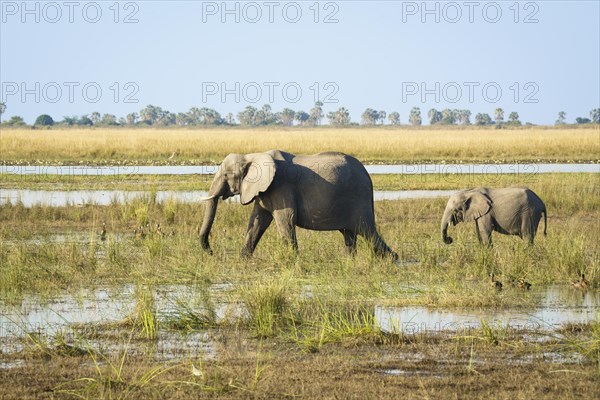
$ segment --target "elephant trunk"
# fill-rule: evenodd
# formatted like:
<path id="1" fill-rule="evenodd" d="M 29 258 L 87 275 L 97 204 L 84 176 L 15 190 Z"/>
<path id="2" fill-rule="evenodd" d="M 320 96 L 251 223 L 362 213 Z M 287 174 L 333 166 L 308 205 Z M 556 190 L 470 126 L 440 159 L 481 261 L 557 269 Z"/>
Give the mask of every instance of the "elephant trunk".
<path id="1" fill-rule="evenodd" d="M 200 230 L 199 235 L 201 245 L 203 249 L 207 252 L 212 255 L 212 251 L 210 247 L 209 240 L 208 238 L 213 224 L 216 213 L 218 202 L 218 197 L 213 197 L 215 198 L 210 199 L 206 207 L 205 212 L 203 223 Z"/>
<path id="2" fill-rule="evenodd" d="M 451 244 L 453 241 L 452 237 L 448 236 L 447 232 L 448 228 L 449 225 L 453 218 L 452 211 L 450 207 L 447 207 L 443 215 L 441 223 L 441 232 L 443 241 L 447 244 Z"/>
<path id="3" fill-rule="evenodd" d="M 222 195 L 224 190 L 224 183 L 221 178 L 220 170 L 215 176 L 213 182 L 209 191 L 209 195 L 206 199 L 207 203 L 204 216 L 203 222 L 199 232 L 200 243 L 203 249 L 207 252 L 212 255 L 212 251 L 209 242 L 209 236 L 216 214 L 219 199 Z"/>

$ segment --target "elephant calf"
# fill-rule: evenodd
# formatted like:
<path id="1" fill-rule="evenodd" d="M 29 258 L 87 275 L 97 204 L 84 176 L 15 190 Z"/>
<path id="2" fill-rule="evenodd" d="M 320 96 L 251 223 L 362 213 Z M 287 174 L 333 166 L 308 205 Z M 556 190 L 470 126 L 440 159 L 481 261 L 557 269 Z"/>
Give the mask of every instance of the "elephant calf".
<path id="1" fill-rule="evenodd" d="M 443 241 L 447 244 L 452 243 L 452 238 L 446 234 L 450 222 L 454 225 L 463 221 L 475 221 L 476 232 L 480 243 L 491 244 L 491 231 L 509 235 L 517 235 L 528 240 L 533 243 L 542 214 L 544 215 L 544 236 L 546 232 L 547 215 L 544 203 L 534 192 L 527 188 L 502 188 L 494 189 L 482 187 L 458 192 L 449 198 L 441 223 L 441 232 Z"/>
<path id="2" fill-rule="evenodd" d="M 386 244 L 377 232 L 375 223 L 372 182 L 365 168 L 356 158 L 340 153 L 330 152 L 307 156 L 296 155 L 276 150 L 263 153 L 245 154 L 230 154 L 223 161 L 210 187 L 204 219 L 200 232 L 200 241 L 203 248 L 211 254 L 208 237 L 216 214 L 218 198 L 226 199 L 239 193 L 241 205 L 254 204 L 247 230 L 242 255 L 247 256 L 252 254 L 266 229 L 274 221 L 282 237 L 297 250 L 296 227 L 321 231 L 337 230 L 342 232 L 348 253 L 355 253 L 357 234 L 365 237 L 372 245 L 377 254 L 399 258 Z"/>

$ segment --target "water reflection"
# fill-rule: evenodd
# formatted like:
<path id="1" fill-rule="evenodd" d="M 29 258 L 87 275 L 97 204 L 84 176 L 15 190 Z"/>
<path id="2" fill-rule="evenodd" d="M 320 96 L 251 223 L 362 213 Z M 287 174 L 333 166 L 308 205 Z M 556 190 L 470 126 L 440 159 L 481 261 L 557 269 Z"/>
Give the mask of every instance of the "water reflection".
<path id="1" fill-rule="evenodd" d="M 375 306 L 374 315 L 383 331 L 413 333 L 428 331 L 452 331 L 480 327 L 482 320 L 492 324 L 497 323 L 517 329 L 552 330 L 566 323 L 586 323 L 599 318 L 600 300 L 600 291 L 578 291 L 568 286 L 554 286 L 539 288 L 529 294 L 537 299 L 537 306 L 526 310 L 518 309 L 429 308 L 422 306 L 411 306 L 397 307 Z M 47 301 L 32 296 L 25 298 L 17 305 L 9 305 L 0 299 L 0 350 L 6 352 L 6 339 L 22 337 L 33 332 L 51 336 L 74 324 L 100 324 L 122 321 L 134 313 L 136 305 L 136 289 L 132 284 L 112 289 L 85 290 L 75 296 L 65 293 Z M 228 293 L 232 287 L 229 283 L 206 286 L 173 285 L 156 287 L 152 291 L 153 305 L 158 321 L 166 321 L 181 314 L 183 310 L 197 315 L 210 313 L 217 323 L 224 320 L 235 321 L 248 315 L 241 304 L 229 302 Z"/>
<path id="2" fill-rule="evenodd" d="M 78 206 L 89 204 L 96 205 L 124 204 L 141 199 L 149 199 L 151 195 L 158 204 L 169 200 L 186 203 L 199 203 L 201 197 L 207 196 L 207 191 L 158 191 L 153 193 L 142 191 L 102 190 L 49 191 L 45 190 L 13 189 L 1 189 L 0 194 L 0 205 L 21 203 L 26 207 L 32 207 L 38 205 L 57 207 L 62 207 L 67 205 Z M 387 200 L 414 199 L 427 198 L 448 197 L 457 191 L 454 190 L 407 190 L 403 191 L 374 191 L 374 201 Z M 235 196 L 227 201 L 239 202 L 239 196 Z"/>
<path id="3" fill-rule="evenodd" d="M 392 307 L 376 306 L 375 316 L 382 330 L 388 332 L 402 332 L 408 334 L 427 332 L 456 331 L 481 327 L 481 321 L 494 325 L 498 324 L 518 330 L 553 330 L 566 323 L 586 323 L 600 318 L 600 291 L 579 291 L 567 286 L 557 286 L 557 285 L 538 289 L 530 294 L 538 299 L 538 304 L 535 308 L 526 310 L 514 309 L 502 309 L 498 310 L 487 308 L 482 309 L 460 308 L 452 309 L 430 308 L 422 306 Z"/>
<path id="4" fill-rule="evenodd" d="M 101 324 L 113 330 L 108 339 L 100 335 L 85 342 L 84 350 L 91 349 L 104 352 L 117 352 L 123 350 L 124 342 L 114 339 L 124 336 L 119 327 L 111 328 L 110 324 L 124 321 L 134 313 L 136 305 L 136 294 L 134 285 L 127 285 L 120 288 L 85 290 L 76 295 L 62 294 L 50 300 L 39 299 L 34 296 L 23 299 L 19 305 L 7 304 L 0 299 L 0 355 L 18 352 L 23 349 L 22 339 L 29 337 L 52 337 L 60 333 L 65 342 L 78 344 L 81 335 L 69 329 L 76 326 L 83 327 Z M 231 315 L 224 293 L 228 290 L 230 284 L 219 284 L 208 287 L 178 286 L 177 285 L 160 287 L 152 291 L 153 306 L 158 320 L 165 321 L 181 309 L 189 309 L 201 314 L 208 305 L 199 303 L 205 292 L 208 297 L 214 296 L 221 300 L 214 306 L 214 316 L 217 321 Z M 216 353 L 215 345 L 210 340 L 206 332 L 181 332 L 165 330 L 158 330 L 156 339 L 150 343 L 126 341 L 129 355 L 138 355 L 153 354 L 155 359 L 164 360 L 201 356 L 205 358 L 215 357 Z"/>

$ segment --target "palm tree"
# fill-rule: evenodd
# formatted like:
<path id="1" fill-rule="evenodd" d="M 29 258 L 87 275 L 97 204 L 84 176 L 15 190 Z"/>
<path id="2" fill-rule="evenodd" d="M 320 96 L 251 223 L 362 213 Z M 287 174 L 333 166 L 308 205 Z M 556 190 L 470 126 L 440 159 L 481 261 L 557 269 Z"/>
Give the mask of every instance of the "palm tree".
<path id="1" fill-rule="evenodd" d="M 219 125 L 223 123 L 223 120 L 220 114 L 220 113 L 213 109 L 207 108 L 206 108 L 204 113 L 205 123 L 211 125 Z"/>
<path id="2" fill-rule="evenodd" d="M 400 125 L 400 117 L 399 113 L 394 111 L 395 112 L 391 112 L 388 116 L 388 119 L 392 125 Z"/>
<path id="3" fill-rule="evenodd" d="M 89 115 L 82 115 L 79 119 L 77 123 L 82 126 L 92 126 L 93 124 L 93 122 L 91 120 L 88 116 Z"/>
<path id="4" fill-rule="evenodd" d="M 342 107 L 337 111 L 337 119 L 340 126 L 349 125 L 351 121 L 350 115 L 349 111 L 346 108 Z"/>
<path id="5" fill-rule="evenodd" d="M 282 121 L 285 126 L 292 126 L 293 124 L 294 119 L 295 115 L 295 111 L 289 108 L 284 108 L 281 112 L 281 117 Z"/>
<path id="6" fill-rule="evenodd" d="M 326 116 L 328 120 L 330 125 L 336 125 L 336 112 L 332 111 L 328 113 L 327 114 Z"/>
<path id="7" fill-rule="evenodd" d="M 494 113 L 496 125 L 497 124 L 499 125 L 503 123 L 504 119 L 504 112 L 502 108 L 497 108 Z"/>
<path id="8" fill-rule="evenodd" d="M 492 123 L 492 120 L 489 114 L 485 113 L 478 113 L 475 118 L 476 124 L 479 125 L 488 125 Z"/>
<path id="9" fill-rule="evenodd" d="M 90 116 L 90 118 L 92 122 L 94 125 L 100 122 L 101 118 L 101 114 L 98 112 L 92 112 Z"/>
<path id="10" fill-rule="evenodd" d="M 202 113 L 200 109 L 196 107 L 191 107 L 189 111 L 186 113 L 188 121 L 188 124 L 193 125 L 197 125 L 201 123 L 202 117 Z"/>
<path id="11" fill-rule="evenodd" d="M 309 112 L 310 119 L 309 117 L 309 119 L 312 125 L 320 125 L 321 119 L 324 117 L 322 109 L 323 104 L 321 101 L 317 101 L 314 106 Z"/>
<path id="12" fill-rule="evenodd" d="M 185 126 L 189 124 L 189 122 L 188 115 L 185 113 L 177 113 L 176 118 L 176 125 L 181 126 Z"/>
<path id="13" fill-rule="evenodd" d="M 458 110 L 458 119 L 461 125 L 470 125 L 470 121 L 471 111 L 466 109 L 462 109 L 464 110 Z"/>
<path id="14" fill-rule="evenodd" d="M 144 122 L 148 124 L 152 125 L 160 121 L 160 119 L 163 115 L 163 111 L 160 107 L 156 107 L 152 105 L 149 105 L 140 111 L 140 119 Z M 92 116 L 93 118 L 93 113 Z"/>
<path id="15" fill-rule="evenodd" d="M 409 117 L 409 122 L 414 126 L 420 126 L 422 123 L 421 112 L 419 107 L 413 107 L 410 112 Z"/>
<path id="16" fill-rule="evenodd" d="M 241 125 L 255 125 L 255 118 L 257 111 L 258 110 L 254 107 L 250 105 L 246 107 L 244 111 L 238 113 L 237 116 L 238 120 L 239 120 Z"/>
<path id="17" fill-rule="evenodd" d="M 516 125 L 520 125 L 521 123 L 519 120 L 519 114 L 516 112 L 514 111 L 510 113 L 508 118 L 510 123 L 511 124 Z"/>
<path id="18" fill-rule="evenodd" d="M 590 111 L 590 117 L 591 121 L 595 123 L 600 124 L 600 108 L 596 108 Z"/>
<path id="19" fill-rule="evenodd" d="M 327 115 L 330 124 L 336 126 L 344 126 L 349 124 L 351 120 L 350 119 L 350 115 L 348 110 L 342 107 L 335 112 L 329 112 Z"/>
<path id="20" fill-rule="evenodd" d="M 295 117 L 296 121 L 301 125 L 304 125 L 309 118 L 310 117 L 309 114 L 303 111 L 298 111 L 297 113 L 296 111 Z"/>
<path id="21" fill-rule="evenodd" d="M 368 108 L 361 114 L 362 124 L 369 125 L 373 125 L 377 122 L 378 118 L 378 112 L 370 108 Z"/>
<path id="22" fill-rule="evenodd" d="M 103 125 L 115 125 L 117 124 L 116 120 L 116 116 L 112 114 L 105 114 L 102 116 L 101 123 Z"/>
<path id="23" fill-rule="evenodd" d="M 439 122 L 440 123 L 448 125 L 451 125 L 455 123 L 455 113 L 453 110 L 449 109 L 444 109 L 441 113 L 441 118 Z"/>
<path id="24" fill-rule="evenodd" d="M 134 112 L 132 113 L 127 114 L 126 119 L 127 124 L 130 125 L 135 125 L 139 117 L 137 113 Z"/>
<path id="25" fill-rule="evenodd" d="M 442 116 L 440 112 L 433 108 L 428 111 L 428 116 L 430 123 L 430 125 L 433 125 L 439 122 L 442 118 Z"/>
<path id="26" fill-rule="evenodd" d="M 274 115 L 272 111 L 271 106 L 268 104 L 264 104 L 261 109 L 257 111 L 255 121 L 256 119 L 256 125 L 268 125 L 274 122 Z"/>

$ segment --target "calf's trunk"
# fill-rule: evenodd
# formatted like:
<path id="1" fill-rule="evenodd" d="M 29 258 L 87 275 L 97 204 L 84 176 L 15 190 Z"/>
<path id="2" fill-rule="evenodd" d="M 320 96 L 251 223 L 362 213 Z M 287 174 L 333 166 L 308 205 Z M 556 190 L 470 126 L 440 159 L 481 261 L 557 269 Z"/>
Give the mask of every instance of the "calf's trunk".
<path id="1" fill-rule="evenodd" d="M 452 244 L 453 240 L 447 233 L 448 227 L 452 219 L 452 213 L 450 209 L 448 208 L 447 207 L 443 215 L 441 223 L 441 233 L 443 241 L 447 244 Z"/>

